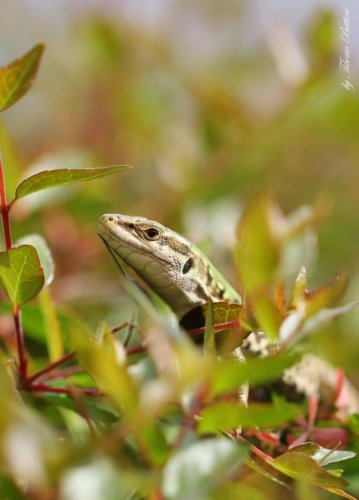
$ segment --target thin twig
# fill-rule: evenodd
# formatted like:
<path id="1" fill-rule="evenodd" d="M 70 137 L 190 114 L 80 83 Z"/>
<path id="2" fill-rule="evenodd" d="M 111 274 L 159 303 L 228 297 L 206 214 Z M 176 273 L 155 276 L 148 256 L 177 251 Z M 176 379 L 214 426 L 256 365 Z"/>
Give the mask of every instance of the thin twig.
<path id="1" fill-rule="evenodd" d="M 237 328 L 241 325 L 240 324 L 238 320 L 228 322 L 213 324 L 213 329 L 216 331 L 224 330 L 225 329 Z M 189 330 L 187 333 L 190 337 L 195 336 L 202 334 L 204 334 L 205 330 L 205 327 L 200 327 L 198 328 Z"/>
<path id="2" fill-rule="evenodd" d="M 111 327 L 110 332 L 114 334 L 115 333 L 116 333 L 130 325 L 130 323 L 126 321 L 122 323 L 113 327 Z"/>
<path id="3" fill-rule="evenodd" d="M 9 211 L 10 207 L 7 203 L 5 183 L 3 168 L 2 159 L 0 154 L 0 208 L 2 221 L 5 246 L 6 250 L 9 250 L 12 246 L 11 237 L 11 233 L 9 217 Z"/>
<path id="4" fill-rule="evenodd" d="M 40 377 L 54 370 L 58 367 L 64 364 L 75 356 L 75 351 L 70 351 L 72 352 L 68 353 L 54 362 L 48 365 L 28 378 L 27 377 L 27 382 L 31 384 L 35 380 Z"/>
<path id="5" fill-rule="evenodd" d="M 126 349 L 126 355 L 128 356 L 139 353 L 144 352 L 146 351 L 147 347 L 143 344 L 140 345 L 129 349 Z"/>
<path id="6" fill-rule="evenodd" d="M 74 388 L 56 387 L 41 383 L 36 384 L 31 384 L 28 388 L 29 391 L 34 392 L 43 392 L 63 394 L 71 395 L 78 394 L 84 394 L 82 395 L 97 397 L 106 395 L 105 393 L 96 388 Z"/>
<path id="7" fill-rule="evenodd" d="M 62 370 L 59 370 L 52 373 L 49 373 L 45 380 L 48 380 L 63 379 L 83 371 L 83 367 L 79 365 L 74 365 L 76 366 L 71 366 Z"/>
<path id="8" fill-rule="evenodd" d="M 21 312 L 19 306 L 16 304 L 13 308 L 13 316 L 15 327 L 15 331 L 16 341 L 18 356 L 18 364 L 19 376 L 22 381 L 25 381 L 27 378 L 27 355 L 25 347 L 24 338 L 21 319 Z"/>

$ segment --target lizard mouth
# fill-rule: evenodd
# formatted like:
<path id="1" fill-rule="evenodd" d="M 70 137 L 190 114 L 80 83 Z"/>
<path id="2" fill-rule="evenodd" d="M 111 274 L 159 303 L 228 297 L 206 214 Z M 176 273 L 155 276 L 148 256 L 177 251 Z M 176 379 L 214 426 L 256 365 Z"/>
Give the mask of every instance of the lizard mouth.
<path id="1" fill-rule="evenodd" d="M 146 283 L 135 270 L 126 264 L 125 260 L 120 257 L 108 243 L 104 237 L 100 232 L 96 232 L 100 237 L 104 243 L 114 261 L 116 265 L 119 269 L 122 275 L 129 281 L 135 285 L 151 300 L 150 289 Z"/>
<path id="2" fill-rule="evenodd" d="M 106 214 L 100 217 L 97 230 L 97 234 L 102 238 L 105 243 L 107 247 L 111 247 L 113 251 L 116 251 L 116 248 L 123 248 L 121 247 L 141 249 L 138 241 L 131 232 L 121 220 L 118 216 L 114 216 Z M 111 244 L 113 241 L 113 245 Z"/>

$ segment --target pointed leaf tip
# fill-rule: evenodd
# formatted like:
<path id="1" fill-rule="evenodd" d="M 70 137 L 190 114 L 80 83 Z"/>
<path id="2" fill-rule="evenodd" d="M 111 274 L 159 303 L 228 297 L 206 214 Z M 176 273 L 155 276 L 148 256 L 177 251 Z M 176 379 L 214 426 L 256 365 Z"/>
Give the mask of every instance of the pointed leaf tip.
<path id="1" fill-rule="evenodd" d="M 44 48 L 44 44 L 38 44 L 18 59 L 12 62 L 8 65 L 0 68 L 0 112 L 8 108 L 18 101 L 21 97 L 27 93 L 36 75 Z"/>

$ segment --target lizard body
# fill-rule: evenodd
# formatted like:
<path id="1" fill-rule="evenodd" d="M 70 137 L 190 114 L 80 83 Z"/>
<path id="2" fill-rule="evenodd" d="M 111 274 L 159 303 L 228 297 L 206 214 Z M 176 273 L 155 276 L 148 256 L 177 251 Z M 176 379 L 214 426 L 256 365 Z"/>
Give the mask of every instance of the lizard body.
<path id="1" fill-rule="evenodd" d="M 142 280 L 168 304 L 183 325 L 183 320 L 199 307 L 211 301 L 218 302 L 222 301 L 243 304 L 240 296 L 199 249 L 180 235 L 156 222 L 145 218 L 115 214 L 104 214 L 99 221 L 98 232 L 112 254 L 118 257 L 139 275 Z M 308 395 L 313 394 L 327 401 L 336 394 L 336 370 L 326 362 L 313 355 L 304 355 L 301 362 L 284 372 L 282 381 L 289 392 Z M 265 335 L 253 332 L 244 340 L 241 349 L 235 349 L 239 359 L 243 361 L 242 349 L 246 355 L 263 355 L 268 348 L 269 342 Z M 346 410 L 350 412 L 359 412 L 359 394 L 349 381 L 345 380 L 344 390 L 347 395 Z"/>

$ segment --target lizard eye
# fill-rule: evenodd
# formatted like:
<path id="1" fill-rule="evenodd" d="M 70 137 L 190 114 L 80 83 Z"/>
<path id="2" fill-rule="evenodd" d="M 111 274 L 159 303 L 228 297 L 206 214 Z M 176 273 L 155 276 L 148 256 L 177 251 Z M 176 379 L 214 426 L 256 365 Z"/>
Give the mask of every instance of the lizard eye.
<path id="1" fill-rule="evenodd" d="M 191 268 L 193 264 L 193 262 L 192 258 L 189 258 L 185 263 L 182 269 L 182 273 L 184 274 L 188 273 Z"/>
<path id="2" fill-rule="evenodd" d="M 152 227 L 147 229 L 144 232 L 146 238 L 150 240 L 154 240 L 158 239 L 159 235 L 160 235 L 159 231 L 155 228 Z"/>

